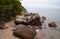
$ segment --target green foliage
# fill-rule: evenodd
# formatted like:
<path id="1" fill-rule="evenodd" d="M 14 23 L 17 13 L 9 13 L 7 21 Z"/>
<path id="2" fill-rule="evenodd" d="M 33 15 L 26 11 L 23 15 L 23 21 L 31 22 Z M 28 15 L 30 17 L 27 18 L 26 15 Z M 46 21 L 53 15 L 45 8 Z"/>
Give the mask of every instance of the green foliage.
<path id="1" fill-rule="evenodd" d="M 14 19 L 16 15 L 21 14 L 19 15 L 23 14 L 20 12 L 24 11 L 22 12 L 26 12 L 26 9 L 22 6 L 20 1 L 18 0 L 0 0 L 0 23 L 1 21 L 8 22 Z"/>
<path id="2" fill-rule="evenodd" d="M 22 9 L 21 14 L 22 15 L 26 12 L 28 11 L 22 6 L 21 9 Z"/>

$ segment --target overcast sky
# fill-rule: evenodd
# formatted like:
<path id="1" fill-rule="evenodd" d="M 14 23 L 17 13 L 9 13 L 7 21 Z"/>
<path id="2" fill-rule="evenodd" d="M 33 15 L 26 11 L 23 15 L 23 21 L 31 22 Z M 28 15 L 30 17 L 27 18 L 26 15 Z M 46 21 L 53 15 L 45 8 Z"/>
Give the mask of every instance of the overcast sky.
<path id="1" fill-rule="evenodd" d="M 60 0 L 23 0 L 21 1 L 23 6 L 26 7 L 35 8 L 33 7 L 37 8 L 35 7 L 42 8 L 55 8 L 60 9 Z"/>

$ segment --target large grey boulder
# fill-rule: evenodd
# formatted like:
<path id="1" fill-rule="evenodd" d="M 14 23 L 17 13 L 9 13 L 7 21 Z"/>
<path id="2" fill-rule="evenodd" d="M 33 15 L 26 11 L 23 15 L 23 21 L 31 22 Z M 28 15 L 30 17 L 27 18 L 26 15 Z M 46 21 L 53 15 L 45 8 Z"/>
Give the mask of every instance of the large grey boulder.
<path id="1" fill-rule="evenodd" d="M 13 33 L 14 35 L 23 39 L 34 39 L 36 35 L 36 30 L 35 30 L 28 26 L 24 25 L 17 25 Z"/>

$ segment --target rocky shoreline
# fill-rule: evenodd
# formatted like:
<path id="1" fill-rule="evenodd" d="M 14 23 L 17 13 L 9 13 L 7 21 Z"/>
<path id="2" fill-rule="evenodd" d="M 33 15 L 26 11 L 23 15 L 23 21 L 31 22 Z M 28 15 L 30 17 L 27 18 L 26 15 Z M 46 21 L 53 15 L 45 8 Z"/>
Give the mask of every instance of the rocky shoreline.
<path id="1" fill-rule="evenodd" d="M 35 29 L 36 27 L 35 28 L 34 27 L 32 28 L 32 26 L 30 25 L 28 26 L 28 28 L 27 28 L 27 25 L 24 25 L 23 26 L 20 23 L 19 26 L 18 25 L 15 25 L 14 21 L 11 21 L 12 22 L 6 23 L 6 24 L 9 28 L 6 29 L 0 29 L 0 39 L 20 39 L 20 38 L 18 38 L 18 37 L 22 37 L 23 39 L 40 39 L 44 37 L 41 37 L 41 35 L 42 34 L 41 31 L 44 31 L 43 28 L 44 27 L 44 29 L 47 29 L 47 27 L 45 27 L 46 25 L 44 25 L 46 20 L 46 17 L 42 16 L 40 19 L 41 20 L 42 26 L 40 25 L 40 26 L 38 26 L 39 28 L 37 28 L 37 30 Z M 48 23 L 49 27 L 57 27 L 57 24 L 55 22 Z M 16 37 L 13 35 L 13 32 L 15 33 L 16 36 L 18 36 L 18 37 Z M 16 29 L 15 28 L 16 26 L 18 26 Z M 29 28 L 31 28 L 31 30 Z M 13 29 L 15 29 L 14 31 Z M 47 32 L 49 32 L 48 30 Z M 34 37 L 37 37 L 37 38 Z M 19 27 L 19 26 L 21 26 Z M 24 32 L 22 33 L 22 32 Z M 31 33 L 29 34 L 29 33 Z M 33 28 L 34 28 L 34 29 Z M 30 31 L 29 30 L 30 30 Z M 19 31 L 19 32 L 18 32 Z M 18 33 L 17 33 L 18 32 Z M 26 33 L 25 33 L 26 32 Z M 43 32 L 44 33 L 44 32 Z M 19 35 L 19 36 L 18 35 Z M 43 36 L 44 36 L 44 35 Z M 32 36 L 32 37 L 31 36 Z M 47 36 L 48 37 L 48 36 Z"/>

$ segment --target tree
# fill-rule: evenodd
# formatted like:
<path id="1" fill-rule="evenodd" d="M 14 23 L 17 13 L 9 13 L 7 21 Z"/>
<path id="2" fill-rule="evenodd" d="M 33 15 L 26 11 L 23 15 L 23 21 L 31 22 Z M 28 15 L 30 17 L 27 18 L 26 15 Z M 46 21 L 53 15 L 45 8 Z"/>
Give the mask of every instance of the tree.
<path id="1" fill-rule="evenodd" d="M 19 14 L 21 15 L 22 13 L 21 12 L 25 10 L 26 10 L 21 4 L 19 1 L 15 0 L 3 0 L 5 1 L 1 0 L 0 3 L 0 22 L 3 21 L 7 22 L 13 19 L 14 19 L 15 16 Z"/>
<path id="2" fill-rule="evenodd" d="M 0 23 L 2 23 L 2 22 L 8 22 L 14 19 L 16 15 L 20 14 L 20 15 L 23 14 L 21 13 L 23 10 L 25 13 L 26 9 L 21 5 L 21 2 L 19 0 L 0 0 Z M 25 10 L 25 11 L 24 10 Z"/>

